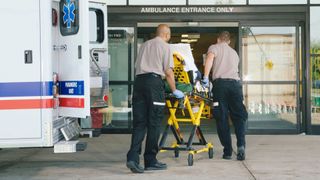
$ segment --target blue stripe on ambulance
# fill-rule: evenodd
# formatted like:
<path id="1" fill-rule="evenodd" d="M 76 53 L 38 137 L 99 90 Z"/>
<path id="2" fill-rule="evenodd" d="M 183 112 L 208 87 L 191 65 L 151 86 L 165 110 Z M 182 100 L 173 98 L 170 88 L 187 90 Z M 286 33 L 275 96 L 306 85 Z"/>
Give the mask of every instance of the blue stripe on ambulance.
<path id="1" fill-rule="evenodd" d="M 52 96 L 53 94 L 52 88 L 53 84 L 53 82 L 12 82 L 8 83 L 0 83 L 0 97 L 8 97 L 35 96 Z"/>

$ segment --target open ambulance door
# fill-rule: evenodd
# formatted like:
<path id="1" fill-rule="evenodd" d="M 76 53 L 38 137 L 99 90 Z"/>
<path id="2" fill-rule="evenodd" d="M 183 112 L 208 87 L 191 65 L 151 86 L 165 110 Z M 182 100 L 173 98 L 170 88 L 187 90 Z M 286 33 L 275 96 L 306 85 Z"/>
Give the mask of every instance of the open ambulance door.
<path id="1" fill-rule="evenodd" d="M 58 2 L 59 10 L 58 15 L 59 26 L 58 26 L 60 33 L 58 33 L 58 45 L 54 45 L 53 49 L 59 53 L 58 57 L 59 59 L 58 67 L 59 83 L 59 116 L 73 117 L 84 118 L 90 115 L 90 99 L 89 54 L 89 5 L 88 1 L 72 0 L 61 0 Z"/>
<path id="2" fill-rule="evenodd" d="M 107 107 L 107 103 L 109 90 L 109 69 L 110 65 L 108 57 L 108 36 L 107 31 L 108 33 L 107 26 L 107 8 L 106 4 L 97 2 L 89 2 L 89 31 L 90 37 L 89 35 L 90 43 L 90 83 L 91 91 L 90 89 L 91 104 L 91 108 L 102 108 Z"/>

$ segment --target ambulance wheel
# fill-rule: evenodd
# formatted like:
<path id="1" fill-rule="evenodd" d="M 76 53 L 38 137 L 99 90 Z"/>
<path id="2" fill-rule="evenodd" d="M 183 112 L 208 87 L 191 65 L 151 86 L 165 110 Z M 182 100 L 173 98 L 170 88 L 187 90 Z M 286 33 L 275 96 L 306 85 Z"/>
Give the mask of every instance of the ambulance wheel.
<path id="1" fill-rule="evenodd" d="M 208 155 L 209 153 L 209 159 L 212 159 L 213 157 L 214 151 L 213 153 L 213 148 L 209 148 Z"/>
<path id="2" fill-rule="evenodd" d="M 190 153 L 188 156 L 188 166 L 193 166 L 193 154 Z"/>
<path id="3" fill-rule="evenodd" d="M 179 156 L 179 151 L 180 150 L 176 149 L 175 148 L 174 153 L 175 158 L 178 158 Z"/>

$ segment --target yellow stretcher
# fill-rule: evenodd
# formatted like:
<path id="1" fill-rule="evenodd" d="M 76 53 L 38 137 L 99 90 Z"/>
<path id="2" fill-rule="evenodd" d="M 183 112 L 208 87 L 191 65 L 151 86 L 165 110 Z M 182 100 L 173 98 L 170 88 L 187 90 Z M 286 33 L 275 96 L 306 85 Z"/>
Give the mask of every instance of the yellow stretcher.
<path id="1" fill-rule="evenodd" d="M 204 137 L 200 127 L 201 118 L 204 118 L 204 115 L 210 114 L 210 106 L 212 103 L 210 99 L 208 99 L 208 90 L 206 89 L 200 92 L 195 87 L 193 91 L 185 95 L 184 99 L 180 100 L 175 98 L 170 95 L 166 95 L 166 105 L 169 111 L 169 116 L 165 130 L 161 138 L 159 146 L 161 152 L 169 150 L 173 150 L 175 157 L 179 157 L 179 151 L 188 151 L 188 165 L 191 166 L 193 165 L 193 158 L 195 154 L 203 152 L 208 152 L 210 160 L 213 156 L 213 144 L 206 141 L 205 137 Z M 191 83 L 187 72 L 184 71 L 184 61 L 182 57 L 175 53 L 174 56 L 174 72 L 176 81 L 184 83 Z M 183 135 L 180 131 L 179 123 L 190 123 L 192 127 L 189 138 L 187 142 L 183 139 Z M 165 146 L 166 139 L 170 130 L 171 130 L 176 140 L 169 148 Z M 196 134 L 200 142 L 194 142 L 193 140 Z M 205 146 L 197 150 L 193 146 L 195 145 L 200 146 Z M 181 109 L 183 112 L 177 111 Z M 204 114 L 205 109 L 207 114 Z M 182 106 L 183 108 L 179 108 Z M 185 109 L 187 112 L 186 114 Z"/>

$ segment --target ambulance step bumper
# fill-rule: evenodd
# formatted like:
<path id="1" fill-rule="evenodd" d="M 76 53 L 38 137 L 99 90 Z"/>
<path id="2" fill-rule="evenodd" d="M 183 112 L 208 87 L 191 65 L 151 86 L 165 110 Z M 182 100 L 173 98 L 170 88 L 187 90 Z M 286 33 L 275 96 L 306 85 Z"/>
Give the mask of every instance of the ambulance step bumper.
<path id="1" fill-rule="evenodd" d="M 72 153 L 80 151 L 84 151 L 86 149 L 87 145 L 87 143 L 85 142 L 79 142 L 79 140 L 74 140 L 76 141 L 61 141 L 55 144 L 54 147 L 54 153 Z"/>

